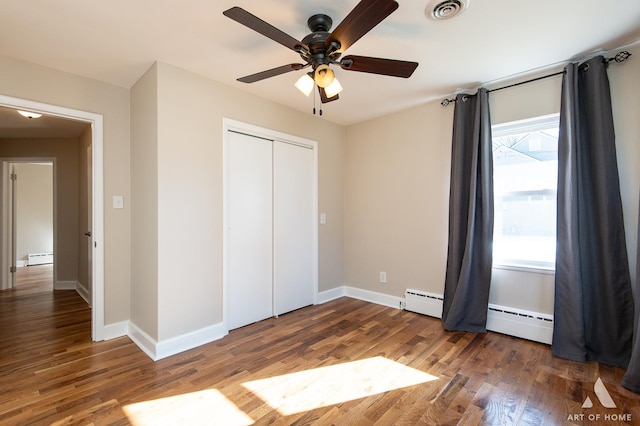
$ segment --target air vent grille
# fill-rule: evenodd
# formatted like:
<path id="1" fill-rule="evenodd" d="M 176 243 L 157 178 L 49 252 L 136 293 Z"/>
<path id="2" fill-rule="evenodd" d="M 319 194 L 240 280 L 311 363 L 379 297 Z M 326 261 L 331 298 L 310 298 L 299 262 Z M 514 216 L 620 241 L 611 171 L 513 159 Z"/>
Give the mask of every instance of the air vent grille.
<path id="1" fill-rule="evenodd" d="M 468 6 L 469 0 L 431 0 L 427 6 L 425 12 L 428 17 L 434 20 L 443 20 L 452 18 L 462 13 Z"/>

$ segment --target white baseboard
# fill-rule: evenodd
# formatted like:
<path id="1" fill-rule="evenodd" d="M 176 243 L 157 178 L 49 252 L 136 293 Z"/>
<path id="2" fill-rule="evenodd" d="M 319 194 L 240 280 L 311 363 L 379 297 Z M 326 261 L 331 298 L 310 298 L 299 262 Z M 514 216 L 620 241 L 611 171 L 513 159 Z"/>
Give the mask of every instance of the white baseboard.
<path id="1" fill-rule="evenodd" d="M 339 298 L 345 296 L 345 289 L 344 285 L 339 287 L 322 292 L 318 293 L 317 302 L 319 304 L 323 304 L 328 302 Z"/>
<path id="2" fill-rule="evenodd" d="M 79 285 L 77 281 L 56 281 L 54 284 L 54 290 L 77 290 L 78 285 Z"/>
<path id="3" fill-rule="evenodd" d="M 83 284 L 79 282 L 78 281 L 76 288 L 77 293 L 84 299 L 87 304 L 91 305 L 91 301 L 90 299 L 88 287 Z"/>
<path id="4" fill-rule="evenodd" d="M 145 354 L 155 361 L 156 359 L 156 350 L 157 342 L 151 337 L 131 321 L 129 321 L 128 327 L 128 331 L 127 335 Z"/>
<path id="5" fill-rule="evenodd" d="M 161 359 L 220 339 L 228 334 L 228 331 L 222 322 L 208 327 L 163 341 L 159 342 L 156 349 L 156 355 L 157 359 Z"/>
<path id="6" fill-rule="evenodd" d="M 349 297 L 373 303 L 398 309 L 400 309 L 402 303 L 404 303 L 404 298 L 357 288 L 348 286 L 345 286 L 345 295 Z"/>
<path id="7" fill-rule="evenodd" d="M 375 292 L 354 287 L 348 286 L 341 286 L 319 293 L 318 296 L 318 304 L 326 303 L 344 296 L 365 301 L 372 303 L 399 309 L 404 300 L 404 298 L 397 297 L 382 293 Z"/>
<path id="8" fill-rule="evenodd" d="M 129 322 L 128 335 L 135 344 L 146 354 L 155 361 L 183 352 L 219 339 L 227 335 L 228 331 L 222 322 L 208 327 L 158 342 L 143 331 L 132 322 Z"/>
<path id="9" fill-rule="evenodd" d="M 121 337 L 127 336 L 129 333 L 129 327 L 130 321 L 124 321 L 116 323 L 105 325 L 103 330 L 104 340 L 110 340 Z"/>

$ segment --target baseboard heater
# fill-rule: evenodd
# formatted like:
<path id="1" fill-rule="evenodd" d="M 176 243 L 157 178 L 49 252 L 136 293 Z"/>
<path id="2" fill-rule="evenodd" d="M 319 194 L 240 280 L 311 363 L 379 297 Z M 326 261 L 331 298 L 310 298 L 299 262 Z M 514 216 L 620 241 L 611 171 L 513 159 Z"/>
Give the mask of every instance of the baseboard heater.
<path id="1" fill-rule="evenodd" d="M 534 312 L 497 305 L 489 304 L 487 319 L 487 329 L 493 331 L 542 343 L 551 344 L 553 332 L 553 315 Z M 410 311 L 438 318 L 442 316 L 443 296 L 414 289 L 406 289 L 405 294 L 405 304 L 404 309 Z"/>
<path id="2" fill-rule="evenodd" d="M 405 310 L 406 310 L 434 317 L 441 318 L 442 314 L 443 300 L 443 296 L 438 294 L 425 292 L 420 290 L 408 289 L 405 292 Z"/>
<path id="3" fill-rule="evenodd" d="M 33 254 L 28 254 L 28 258 L 27 265 L 31 266 L 34 265 L 49 264 L 53 263 L 53 253 L 35 253 Z"/>

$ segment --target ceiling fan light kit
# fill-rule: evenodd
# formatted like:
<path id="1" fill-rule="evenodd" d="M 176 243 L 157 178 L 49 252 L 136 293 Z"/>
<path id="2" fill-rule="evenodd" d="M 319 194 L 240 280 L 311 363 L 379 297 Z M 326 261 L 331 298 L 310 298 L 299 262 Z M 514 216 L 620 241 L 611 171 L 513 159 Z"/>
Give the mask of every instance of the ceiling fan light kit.
<path id="1" fill-rule="evenodd" d="M 312 15 L 306 23 L 312 32 L 299 41 L 268 23 L 237 6 L 222 12 L 225 16 L 281 44 L 299 54 L 304 63 L 293 63 L 239 78 L 239 82 L 252 83 L 292 71 L 310 67 L 312 71 L 305 74 L 296 81 L 295 87 L 308 96 L 317 85 L 322 104 L 339 99 L 338 95 L 343 89 L 330 65 L 336 65 L 344 70 L 407 78 L 411 76 L 419 63 L 389 59 L 351 55 L 340 59 L 342 53 L 381 22 L 398 8 L 398 3 L 394 0 L 361 0 L 334 30 L 330 32 L 333 22 L 329 16 L 322 14 Z"/>
<path id="2" fill-rule="evenodd" d="M 323 64 L 316 67 L 314 74 L 314 81 L 319 87 L 326 88 L 331 84 L 332 84 L 335 78 L 335 75 L 328 65 Z"/>
<path id="3" fill-rule="evenodd" d="M 342 85 L 340 83 L 337 78 L 334 78 L 334 79 L 330 85 L 325 88 L 325 92 L 328 98 L 332 98 L 338 95 L 343 89 Z"/>
<path id="4" fill-rule="evenodd" d="M 305 73 L 296 81 L 295 86 L 299 90 L 308 97 L 313 90 L 315 85 L 315 83 L 312 77 Z"/>

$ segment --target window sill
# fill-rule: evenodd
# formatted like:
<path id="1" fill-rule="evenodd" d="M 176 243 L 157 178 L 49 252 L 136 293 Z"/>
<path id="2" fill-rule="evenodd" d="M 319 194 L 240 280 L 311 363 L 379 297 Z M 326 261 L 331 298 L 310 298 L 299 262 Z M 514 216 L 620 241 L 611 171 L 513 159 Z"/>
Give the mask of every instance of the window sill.
<path id="1" fill-rule="evenodd" d="M 494 261 L 492 268 L 495 269 L 510 270 L 524 272 L 543 274 L 554 275 L 555 273 L 555 265 L 550 263 L 544 262 L 520 262 L 512 260 L 508 260 L 504 260 Z"/>

